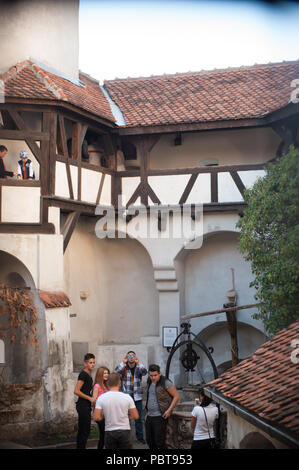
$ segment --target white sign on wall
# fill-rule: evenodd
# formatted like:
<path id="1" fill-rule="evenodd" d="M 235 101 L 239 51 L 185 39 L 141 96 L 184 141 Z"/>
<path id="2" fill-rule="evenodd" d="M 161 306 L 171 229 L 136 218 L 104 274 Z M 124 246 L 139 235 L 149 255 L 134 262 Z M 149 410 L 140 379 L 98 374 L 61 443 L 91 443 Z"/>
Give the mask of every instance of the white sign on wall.
<path id="1" fill-rule="evenodd" d="M 163 347 L 172 347 L 173 344 L 178 335 L 178 328 L 176 327 L 172 327 L 164 326 L 163 329 Z"/>

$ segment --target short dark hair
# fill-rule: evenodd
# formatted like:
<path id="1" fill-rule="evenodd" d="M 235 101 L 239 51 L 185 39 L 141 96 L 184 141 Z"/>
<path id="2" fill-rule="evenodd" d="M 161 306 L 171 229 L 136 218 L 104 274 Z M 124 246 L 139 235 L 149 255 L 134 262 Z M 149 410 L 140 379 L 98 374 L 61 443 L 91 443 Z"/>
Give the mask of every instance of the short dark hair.
<path id="1" fill-rule="evenodd" d="M 199 404 L 203 407 L 205 407 L 209 405 L 212 401 L 212 399 L 204 394 L 204 391 L 201 389 L 200 388 L 199 395 L 203 397 L 203 399 L 201 403 Z"/>
<path id="2" fill-rule="evenodd" d="M 115 387 L 120 384 L 121 380 L 120 375 L 118 373 L 112 372 L 109 376 L 107 382 L 108 388 Z"/>
<path id="3" fill-rule="evenodd" d="M 84 361 L 89 361 L 91 359 L 95 359 L 95 358 L 94 354 L 90 353 L 87 353 L 84 357 Z"/>
<path id="4" fill-rule="evenodd" d="M 156 372 L 160 373 L 160 366 L 156 364 L 152 364 L 150 365 L 149 366 L 149 372 Z"/>
<path id="5" fill-rule="evenodd" d="M 135 355 L 137 354 L 133 351 L 129 351 L 128 350 L 127 355 L 131 353 L 135 354 Z"/>
<path id="6" fill-rule="evenodd" d="M 0 152 L 7 151 L 8 151 L 7 147 L 3 145 L 0 145 Z"/>

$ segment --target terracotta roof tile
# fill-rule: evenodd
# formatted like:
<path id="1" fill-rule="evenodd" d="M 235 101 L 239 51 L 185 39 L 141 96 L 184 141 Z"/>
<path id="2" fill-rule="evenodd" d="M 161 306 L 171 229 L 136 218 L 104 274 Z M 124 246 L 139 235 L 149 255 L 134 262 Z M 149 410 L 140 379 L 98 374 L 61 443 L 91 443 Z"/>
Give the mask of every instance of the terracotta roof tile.
<path id="1" fill-rule="evenodd" d="M 244 407 L 273 424 L 283 426 L 291 432 L 299 436 L 299 365 L 291 362 L 291 354 L 294 350 L 291 346 L 292 340 L 299 340 L 299 319 L 291 325 L 277 334 L 273 339 L 265 343 L 251 356 L 245 359 L 238 365 L 222 374 L 219 378 L 208 383 L 206 387 L 214 387 L 215 391 Z"/>
<path id="2" fill-rule="evenodd" d="M 93 114 L 99 117 L 115 122 L 110 106 L 98 82 L 87 75 L 80 73 L 79 77 L 84 86 L 78 85 L 68 80 L 43 69 L 30 60 L 26 60 L 9 69 L 6 73 L 0 75 L 0 79 L 4 81 L 5 98 L 26 98 L 36 100 L 55 100 L 68 102 Z"/>
<path id="3" fill-rule="evenodd" d="M 291 82 L 299 77 L 299 61 L 227 69 L 161 76 L 109 80 L 104 82 L 105 87 L 112 99 L 120 108 L 125 118 L 127 127 L 149 126 L 197 122 L 259 118 L 285 106 L 289 103 L 292 89 Z"/>
<path id="4" fill-rule="evenodd" d="M 46 308 L 52 308 L 67 307 L 71 306 L 71 303 L 69 297 L 63 292 L 53 292 L 39 291 L 39 293 L 40 297 L 44 304 Z"/>

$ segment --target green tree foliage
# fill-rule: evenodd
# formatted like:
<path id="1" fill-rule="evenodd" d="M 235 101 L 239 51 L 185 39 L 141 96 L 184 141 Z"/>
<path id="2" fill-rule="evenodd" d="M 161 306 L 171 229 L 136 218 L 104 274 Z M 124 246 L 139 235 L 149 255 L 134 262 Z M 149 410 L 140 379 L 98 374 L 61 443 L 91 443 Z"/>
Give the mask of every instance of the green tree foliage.
<path id="1" fill-rule="evenodd" d="M 258 180 L 252 189 L 245 191 L 244 200 L 248 205 L 243 216 L 237 224 L 241 231 L 239 243 L 239 247 L 246 260 L 250 261 L 252 272 L 255 278 L 249 287 L 255 287 L 256 291 L 255 299 L 259 302 L 259 309 L 253 318 L 262 319 L 268 333 L 275 334 L 299 317 L 299 265 L 298 261 L 299 219 L 299 150 L 291 146 L 288 154 L 267 168 L 265 177 Z"/>

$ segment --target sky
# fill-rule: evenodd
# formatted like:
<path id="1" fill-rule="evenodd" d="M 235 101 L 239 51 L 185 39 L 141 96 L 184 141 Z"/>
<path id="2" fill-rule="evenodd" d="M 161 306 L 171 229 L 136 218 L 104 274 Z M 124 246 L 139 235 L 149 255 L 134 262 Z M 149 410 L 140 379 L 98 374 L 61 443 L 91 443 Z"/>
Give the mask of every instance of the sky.
<path id="1" fill-rule="evenodd" d="M 104 79 L 135 77 L 179 73 L 265 63 L 299 59 L 299 6 L 297 2 L 285 3 L 278 3 L 235 1 L 230 2 L 178 0 L 80 0 L 79 23 L 79 69 L 91 75 L 102 83 Z"/>

